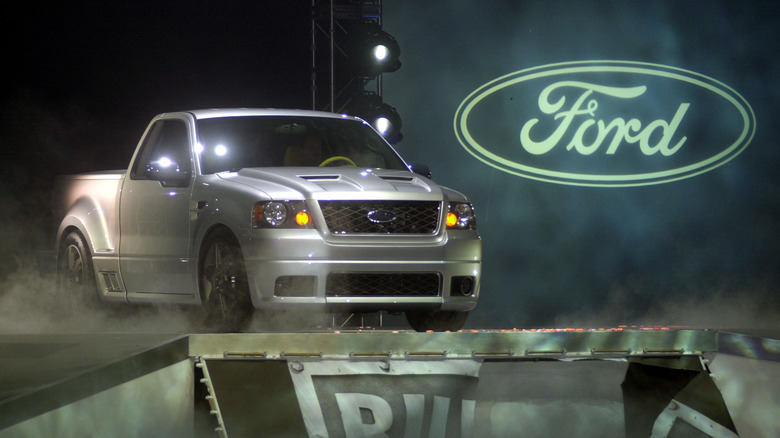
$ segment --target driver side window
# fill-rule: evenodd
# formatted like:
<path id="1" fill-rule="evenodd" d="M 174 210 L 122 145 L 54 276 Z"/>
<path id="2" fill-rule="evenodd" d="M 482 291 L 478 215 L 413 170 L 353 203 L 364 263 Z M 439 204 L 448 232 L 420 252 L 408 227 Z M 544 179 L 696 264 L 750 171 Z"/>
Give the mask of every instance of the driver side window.
<path id="1" fill-rule="evenodd" d="M 186 123 L 175 120 L 160 120 L 153 125 L 143 143 L 141 151 L 134 164 L 131 175 L 131 179 L 148 179 L 146 172 L 150 165 L 166 167 L 171 166 L 178 166 L 179 172 L 184 173 L 189 173 L 191 168 L 191 161 L 189 151 L 189 138 Z"/>

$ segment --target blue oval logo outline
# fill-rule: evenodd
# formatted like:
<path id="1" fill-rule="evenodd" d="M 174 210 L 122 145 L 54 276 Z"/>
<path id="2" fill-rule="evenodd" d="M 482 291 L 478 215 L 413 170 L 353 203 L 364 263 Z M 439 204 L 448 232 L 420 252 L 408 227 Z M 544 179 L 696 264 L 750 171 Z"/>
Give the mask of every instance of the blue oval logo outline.
<path id="1" fill-rule="evenodd" d="M 397 219 L 397 216 L 394 212 L 386 210 L 371 210 L 367 212 L 367 217 L 370 222 L 377 224 L 385 224 L 393 222 Z"/>
<path id="2" fill-rule="evenodd" d="M 489 81 L 469 94 L 457 108 L 453 122 L 456 137 L 462 146 L 473 156 L 487 165 L 508 173 L 538 181 L 577 186 L 604 187 L 623 187 L 642 186 L 672 182 L 700 175 L 723 165 L 739 155 L 750 143 L 755 135 L 756 125 L 755 115 L 749 103 L 736 90 L 713 78 L 692 71 L 670 66 L 643 62 L 603 60 L 599 61 L 576 61 L 543 65 L 514 72 Z M 552 76 L 569 75 L 585 72 L 602 72 L 647 75 L 685 82 L 709 91 L 724 99 L 736 109 L 742 118 L 743 128 L 736 140 L 723 150 L 707 159 L 676 168 L 658 172 L 616 175 L 596 174 L 580 174 L 530 166 L 509 160 L 490 151 L 476 141 L 471 135 L 468 128 L 468 117 L 481 100 L 505 88 L 531 80 Z"/>

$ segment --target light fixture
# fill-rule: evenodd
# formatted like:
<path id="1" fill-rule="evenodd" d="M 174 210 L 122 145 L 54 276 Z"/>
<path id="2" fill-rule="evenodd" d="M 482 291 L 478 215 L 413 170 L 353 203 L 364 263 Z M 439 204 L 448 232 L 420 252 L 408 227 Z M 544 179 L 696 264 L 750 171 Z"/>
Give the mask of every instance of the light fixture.
<path id="1" fill-rule="evenodd" d="M 268 201 L 256 203 L 253 210 L 253 228 L 315 228 L 311 216 L 308 212 L 304 201 Z"/>
<path id="2" fill-rule="evenodd" d="M 376 24 L 364 24 L 352 34 L 353 48 L 349 57 L 355 73 L 362 76 L 372 77 L 382 73 L 394 72 L 401 67 L 400 56 L 400 47 L 395 38 L 383 30 Z"/>
<path id="3" fill-rule="evenodd" d="M 399 142 L 402 138 L 401 130 L 402 124 L 401 118 L 395 108 L 383 102 L 379 96 L 374 93 L 365 92 L 350 103 L 349 110 L 350 114 L 360 117 L 367 122 L 381 135 L 391 144 Z"/>
<path id="4" fill-rule="evenodd" d="M 394 144 L 400 141 L 402 137 L 401 130 L 402 121 L 396 109 L 385 103 L 381 103 L 372 107 L 367 110 L 365 118 L 389 143 Z"/>
<path id="5" fill-rule="evenodd" d="M 467 229 L 472 230 L 476 229 L 476 225 L 474 213 L 472 205 L 468 203 L 452 203 L 451 201 L 446 218 L 446 224 L 449 229 Z"/>

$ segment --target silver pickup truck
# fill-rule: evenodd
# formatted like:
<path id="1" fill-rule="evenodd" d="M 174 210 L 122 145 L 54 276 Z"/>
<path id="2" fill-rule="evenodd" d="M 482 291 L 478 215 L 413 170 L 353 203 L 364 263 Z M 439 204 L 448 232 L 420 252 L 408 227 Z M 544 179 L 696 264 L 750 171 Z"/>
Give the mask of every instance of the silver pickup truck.
<path id="1" fill-rule="evenodd" d="M 478 301 L 481 272 L 481 244 L 470 199 L 413 171 L 387 142 L 364 120 L 343 115 L 310 111 L 230 109 L 164 113 L 151 120 L 127 169 L 61 177 L 55 187 L 54 212 L 60 287 L 69 294 L 84 294 L 87 300 L 138 303 L 170 303 L 198 305 L 197 315 L 214 330 L 241 330 L 255 309 L 273 310 L 291 306 L 321 307 L 324 312 L 405 312 L 410 325 L 416 330 L 458 330 Z"/>

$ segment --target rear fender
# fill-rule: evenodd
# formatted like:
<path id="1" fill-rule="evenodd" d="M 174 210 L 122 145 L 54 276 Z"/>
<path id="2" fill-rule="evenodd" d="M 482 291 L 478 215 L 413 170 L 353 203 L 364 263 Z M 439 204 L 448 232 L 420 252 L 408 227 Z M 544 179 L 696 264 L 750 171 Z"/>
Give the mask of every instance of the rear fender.
<path id="1" fill-rule="evenodd" d="M 109 231 L 108 218 L 103 210 L 94 199 L 86 196 L 76 200 L 66 214 L 59 227 L 57 237 L 57 249 L 59 252 L 59 246 L 68 229 L 76 228 L 85 238 L 90 248 L 92 254 L 101 253 L 114 252 L 116 248 L 114 240 Z"/>

